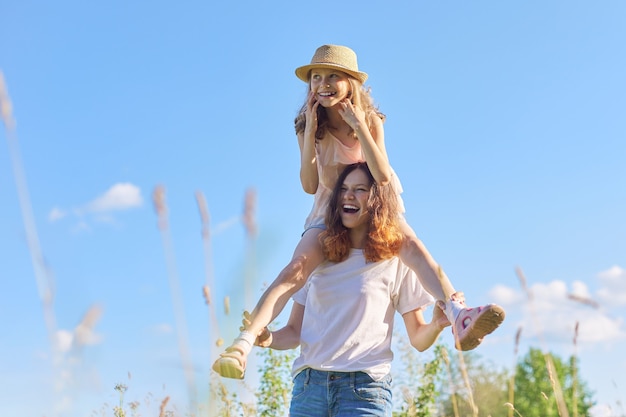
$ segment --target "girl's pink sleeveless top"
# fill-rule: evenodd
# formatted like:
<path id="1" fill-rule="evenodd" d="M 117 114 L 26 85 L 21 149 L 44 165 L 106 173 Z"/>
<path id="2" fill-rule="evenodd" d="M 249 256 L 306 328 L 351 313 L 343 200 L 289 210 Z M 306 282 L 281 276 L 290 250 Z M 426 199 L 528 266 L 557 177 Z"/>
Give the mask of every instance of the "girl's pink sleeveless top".
<path id="1" fill-rule="evenodd" d="M 307 218 L 305 222 L 305 230 L 313 226 L 323 225 L 327 207 L 332 193 L 332 190 L 340 174 L 347 165 L 358 162 L 364 162 L 365 158 L 359 141 L 357 141 L 351 148 L 345 145 L 333 135 L 328 132 L 323 139 L 316 142 L 316 153 L 319 179 L 319 183 L 317 191 L 314 196 L 314 202 L 312 210 Z M 392 168 L 392 173 L 391 184 L 398 195 L 399 213 L 403 214 L 405 210 L 401 196 L 402 190 L 401 183 Z"/>

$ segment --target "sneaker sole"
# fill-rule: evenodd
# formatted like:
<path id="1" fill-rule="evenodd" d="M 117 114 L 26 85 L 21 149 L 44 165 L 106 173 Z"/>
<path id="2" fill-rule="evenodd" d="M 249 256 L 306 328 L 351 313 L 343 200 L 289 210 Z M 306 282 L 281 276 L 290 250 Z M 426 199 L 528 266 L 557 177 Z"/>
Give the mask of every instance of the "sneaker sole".
<path id="1" fill-rule="evenodd" d="M 465 330 L 465 334 L 462 339 L 456 340 L 456 348 L 462 351 L 467 351 L 475 349 L 481 343 L 483 338 L 497 329 L 504 320 L 505 316 L 504 310 L 500 307 L 496 305 L 491 305 L 486 307 L 479 317 L 469 325 L 469 327 Z"/>
<path id="2" fill-rule="evenodd" d="M 227 378 L 236 379 L 240 379 L 240 380 L 244 378 L 245 370 L 237 359 L 233 358 L 226 357 L 222 357 L 215 361 L 212 367 L 213 370 L 223 377 Z"/>

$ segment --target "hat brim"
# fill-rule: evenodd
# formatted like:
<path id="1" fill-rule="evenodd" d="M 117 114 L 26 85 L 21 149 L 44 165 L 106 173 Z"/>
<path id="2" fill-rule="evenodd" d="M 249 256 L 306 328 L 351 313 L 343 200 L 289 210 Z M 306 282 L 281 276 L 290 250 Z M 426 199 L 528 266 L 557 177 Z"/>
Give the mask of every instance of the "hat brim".
<path id="1" fill-rule="evenodd" d="M 368 74 L 364 72 L 356 71 L 349 69 L 339 65 L 334 64 L 320 63 L 313 63 L 307 65 L 296 68 L 295 73 L 298 78 L 305 82 L 309 83 L 309 73 L 312 69 L 316 68 L 335 69 L 345 73 L 358 80 L 363 84 L 368 79 Z"/>

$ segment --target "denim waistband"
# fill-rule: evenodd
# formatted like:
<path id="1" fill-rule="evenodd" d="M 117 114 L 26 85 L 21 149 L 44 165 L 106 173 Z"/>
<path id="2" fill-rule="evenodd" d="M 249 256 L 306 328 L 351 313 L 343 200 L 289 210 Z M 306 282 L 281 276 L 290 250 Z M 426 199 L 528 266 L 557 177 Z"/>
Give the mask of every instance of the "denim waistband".
<path id="1" fill-rule="evenodd" d="M 336 382 L 347 383 L 351 385 L 358 383 L 369 382 L 374 380 L 365 372 L 361 371 L 348 372 L 334 371 L 323 371 L 310 368 L 305 368 L 300 372 L 304 377 L 304 384 L 324 384 Z"/>

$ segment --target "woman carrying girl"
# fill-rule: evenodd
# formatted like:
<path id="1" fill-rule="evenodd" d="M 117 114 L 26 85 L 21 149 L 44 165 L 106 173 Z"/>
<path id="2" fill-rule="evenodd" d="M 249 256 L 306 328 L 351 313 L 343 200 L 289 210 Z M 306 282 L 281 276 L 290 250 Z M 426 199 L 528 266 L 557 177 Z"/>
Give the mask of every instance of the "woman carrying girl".
<path id="1" fill-rule="evenodd" d="M 257 340 L 257 345 L 282 350 L 301 346 L 299 357 L 294 362 L 292 372 L 294 379 L 290 416 L 392 416 L 391 365 L 393 354 L 391 349 L 395 312 L 401 313 L 411 345 L 419 351 L 424 351 L 434 343 L 445 326 L 451 325 L 441 309 L 441 302 L 434 308 L 432 321 L 426 324 L 422 310 L 434 301 L 420 284 L 416 274 L 399 260 L 398 255 L 406 240 L 397 213 L 397 200 L 395 191 L 388 185 L 378 186 L 365 163 L 348 165 L 340 176 L 331 197 L 327 218 L 328 228 L 319 235 L 323 253 L 328 260 L 315 269 L 301 290 L 293 296 L 294 301 L 288 322 L 284 328 L 272 333 L 264 329 L 261 340 Z"/>
<path id="2" fill-rule="evenodd" d="M 480 344 L 484 336 L 494 331 L 504 319 L 504 309 L 493 304 L 476 308 L 467 308 L 461 293 L 457 293 L 448 278 L 406 221 L 401 197 L 402 187 L 389 163 L 385 149 L 383 124 L 385 116 L 375 108 L 368 90 L 363 87 L 368 75 L 359 70 L 356 55 L 349 47 L 334 45 L 324 45 L 317 49 L 310 63 L 296 69 L 296 76 L 309 84 L 307 99 L 295 121 L 295 128 L 300 149 L 301 161 L 300 178 L 304 191 L 314 195 L 313 208 L 305 223 L 305 230 L 290 262 L 264 292 L 252 313 L 246 316 L 249 324 L 213 365 L 213 369 L 225 377 L 243 379 L 247 358 L 257 334 L 281 312 L 293 294 L 302 287 L 310 274 L 324 259 L 318 236 L 325 229 L 324 216 L 332 191 L 342 170 L 348 165 L 358 162 L 367 162 L 375 182 L 380 186 L 389 184 L 397 195 L 399 224 L 406 240 L 399 253 L 401 261 L 416 273 L 427 292 L 444 303 L 446 315 L 451 322 L 457 349 L 470 351 Z"/>

